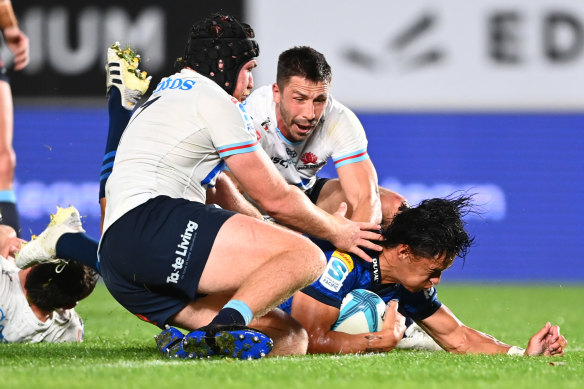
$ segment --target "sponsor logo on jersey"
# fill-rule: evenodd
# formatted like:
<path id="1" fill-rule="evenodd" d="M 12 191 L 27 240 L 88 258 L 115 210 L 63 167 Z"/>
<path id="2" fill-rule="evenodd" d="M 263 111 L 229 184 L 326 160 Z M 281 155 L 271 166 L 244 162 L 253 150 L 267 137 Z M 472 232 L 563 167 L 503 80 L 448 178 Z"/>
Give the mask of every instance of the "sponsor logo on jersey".
<path id="1" fill-rule="evenodd" d="M 353 270 L 354 268 L 354 263 L 352 257 L 348 253 L 341 251 L 337 250 L 336 249 L 331 256 L 332 257 L 338 258 L 342 260 L 347 266 L 349 270 L 349 272 Z"/>
<path id="2" fill-rule="evenodd" d="M 166 283 L 172 283 L 177 284 L 183 270 L 187 265 L 190 254 L 192 242 L 196 237 L 198 226 L 198 224 L 189 220 L 184 232 L 180 236 L 181 239 L 178 244 L 175 253 L 177 255 L 174 262 L 171 266 L 173 270 L 166 279 Z"/>
<path id="3" fill-rule="evenodd" d="M 166 89 L 190 90 L 194 86 L 196 82 L 190 79 L 181 79 L 165 78 L 158 84 L 156 89 L 152 92 L 153 94 L 162 91 Z"/>
<path id="4" fill-rule="evenodd" d="M 327 163 L 324 161 L 316 164 L 313 164 L 301 166 L 297 166 L 297 170 L 317 169 L 318 169 L 325 165 Z"/>
<path id="5" fill-rule="evenodd" d="M 269 130 L 270 124 L 270 118 L 268 118 L 262 122 L 261 125 L 266 132 L 270 131 Z"/>
<path id="6" fill-rule="evenodd" d="M 297 152 L 294 150 L 287 147 L 286 146 L 286 151 L 287 155 L 291 158 L 296 158 L 297 156 Z"/>
<path id="7" fill-rule="evenodd" d="M 253 134 L 255 132 L 257 137 L 259 134 L 256 129 L 250 116 L 247 112 L 243 104 L 238 100 L 234 97 L 231 97 L 231 101 L 238 107 L 239 111 L 240 114 L 244 122 L 245 127 L 247 131 Z M 258 142 L 261 137 L 260 137 L 257 138 Z"/>
<path id="8" fill-rule="evenodd" d="M 380 273 L 379 261 L 378 257 L 373 257 L 372 260 L 372 265 L 371 274 L 373 283 L 377 284 L 381 284 Z"/>
<path id="9" fill-rule="evenodd" d="M 348 254 L 337 251 L 335 251 L 328 262 L 324 272 L 319 281 L 325 288 L 337 293 L 341 288 L 344 281 L 353 268 L 353 263 L 352 259 Z"/>
<path id="10" fill-rule="evenodd" d="M 286 169 L 290 166 L 288 165 L 292 162 L 289 160 L 285 160 L 278 157 L 271 157 L 272 162 L 276 165 L 279 165 Z"/>

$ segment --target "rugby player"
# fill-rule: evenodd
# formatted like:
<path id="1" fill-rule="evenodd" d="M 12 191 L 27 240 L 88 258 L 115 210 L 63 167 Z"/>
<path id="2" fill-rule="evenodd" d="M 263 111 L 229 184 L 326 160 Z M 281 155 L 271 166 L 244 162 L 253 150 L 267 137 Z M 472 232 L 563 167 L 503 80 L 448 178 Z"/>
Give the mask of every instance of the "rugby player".
<path id="1" fill-rule="evenodd" d="M 161 80 L 148 101 L 135 111 L 119 142 L 112 172 L 105 187 L 106 205 L 99 265 L 105 284 L 118 302 L 135 315 L 161 327 L 172 324 L 192 331 L 183 338 L 161 339 L 170 355 L 182 357 L 203 357 L 221 355 L 245 359 L 261 357 L 270 351 L 274 339 L 276 354 L 305 353 L 307 344 L 306 334 L 299 324 L 275 307 L 294 292 L 317 279 L 325 265 L 323 252 L 305 237 L 291 231 L 248 216 L 205 205 L 206 189 L 213 186 L 226 165 L 249 196 L 280 223 L 329 241 L 342 249 L 370 260 L 364 250 L 381 248 L 369 240 L 379 238 L 378 234 L 367 230 L 379 228 L 375 223 L 355 223 L 345 218 L 346 203 L 332 215 L 313 205 L 301 191 L 285 182 L 258 144 L 253 123 L 241 104 L 253 86 L 252 70 L 259 52 L 251 27 L 225 15 L 213 15 L 192 27 L 178 73 Z M 57 256 L 67 259 L 71 257 L 60 253 L 61 238 L 73 239 L 85 235 L 77 231 L 64 232 L 50 225 L 39 237 L 20 251 L 17 261 L 22 268 Z"/>
<path id="2" fill-rule="evenodd" d="M 17 268 L 14 262 L 14 253 L 20 249 L 21 241 L 12 227 L 4 225 L 0 227 L 0 343 L 15 342 L 68 342 L 83 341 L 84 323 L 74 309 L 77 303 L 92 292 L 99 277 L 96 272 L 76 261 L 57 264 L 50 263 L 35 265 L 24 270 Z"/>
<path id="3" fill-rule="evenodd" d="M 12 94 L 4 62 L 0 58 L 0 224 L 10 225 L 20 237 L 20 225 L 18 212 L 16 204 L 16 197 L 13 189 L 14 171 L 16 163 L 16 156 L 12 146 L 13 132 L 13 107 Z M 26 67 L 29 61 L 29 39 L 19 28 L 10 0 L 0 0 L 0 27 L 6 45 L 14 55 L 14 70 L 19 71 Z"/>
<path id="4" fill-rule="evenodd" d="M 298 292 L 280 306 L 303 325 L 309 336 L 308 353 L 346 353 L 385 352 L 394 349 L 405 332 L 404 315 L 413 319 L 445 350 L 454 353 L 470 353 L 562 356 L 567 343 L 558 326 L 551 326 L 549 322 L 529 340 L 526 349 L 506 344 L 489 335 L 464 325 L 449 308 L 438 300 L 436 288 L 440 281 L 441 275 L 453 262 L 456 256 L 464 258 L 473 240 L 465 231 L 462 217 L 472 210 L 471 197 L 461 196 L 454 198 L 425 200 L 415 207 L 402 206 L 390 223 L 384 226 L 382 234 L 385 240 L 380 243 L 384 248 L 370 263 L 336 249 L 325 242 L 319 243 L 326 254 L 328 263 L 324 272 L 316 282 Z M 383 329 L 378 332 L 359 334 L 349 334 L 331 330 L 338 318 L 342 300 L 353 289 L 365 289 L 377 293 L 387 304 Z"/>
<path id="5" fill-rule="evenodd" d="M 355 221 L 365 221 L 377 223 L 392 216 L 406 199 L 400 195 L 387 189 L 378 187 L 377 173 L 367 153 L 367 139 L 362 125 L 354 113 L 329 94 L 332 78 L 331 68 L 322 54 L 310 47 L 303 46 L 292 48 L 281 53 L 278 60 L 276 83 L 270 86 L 263 86 L 254 91 L 245 102 L 246 109 L 256 121 L 260 143 L 287 182 L 302 189 L 313 203 L 330 213 L 335 212 L 341 202 L 348 203 L 347 217 Z M 334 163 L 338 178 L 327 179 L 316 176 L 330 158 Z"/>

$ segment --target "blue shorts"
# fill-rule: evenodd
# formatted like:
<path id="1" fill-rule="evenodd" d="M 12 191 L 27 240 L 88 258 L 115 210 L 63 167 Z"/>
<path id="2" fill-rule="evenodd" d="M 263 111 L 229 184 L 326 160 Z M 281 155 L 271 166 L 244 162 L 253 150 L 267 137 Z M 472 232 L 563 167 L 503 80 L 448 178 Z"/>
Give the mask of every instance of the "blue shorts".
<path id="1" fill-rule="evenodd" d="M 169 319 L 197 297 L 197 287 L 208 257 L 218 232 L 226 220 L 236 213 L 216 207 L 186 200 L 159 196 L 131 210 L 109 227 L 102 239 L 100 250 L 100 266 L 101 274 L 108 289 L 115 299 L 128 310 L 140 318 L 163 328 Z"/>

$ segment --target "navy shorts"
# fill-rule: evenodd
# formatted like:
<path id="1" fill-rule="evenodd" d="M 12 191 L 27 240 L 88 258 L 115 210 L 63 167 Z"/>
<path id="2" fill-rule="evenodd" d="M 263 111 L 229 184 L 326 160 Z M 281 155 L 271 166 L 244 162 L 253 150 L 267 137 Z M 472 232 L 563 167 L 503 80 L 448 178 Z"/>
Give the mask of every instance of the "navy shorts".
<path id="1" fill-rule="evenodd" d="M 108 289 L 115 299 L 128 310 L 140 318 L 163 328 L 169 319 L 197 297 L 197 289 L 199 281 L 217 234 L 221 227 L 234 213 L 216 207 L 186 200 L 159 196 L 131 210 L 109 227 L 102 239 L 100 250 L 100 266 L 101 274 Z"/>
<path id="2" fill-rule="evenodd" d="M 326 182 L 330 180 L 331 179 L 327 178 L 316 177 L 316 180 L 313 186 L 309 189 L 305 191 L 305 193 L 309 198 L 312 202 L 315 205 L 317 201 L 321 191 Z"/>
<path id="3" fill-rule="evenodd" d="M 7 70 L 4 65 L 4 63 L 0 58 L 0 81 L 3 81 L 9 83 L 10 81 L 10 80 L 7 74 Z M 1 45 L 0 47 L 1 49 Z"/>

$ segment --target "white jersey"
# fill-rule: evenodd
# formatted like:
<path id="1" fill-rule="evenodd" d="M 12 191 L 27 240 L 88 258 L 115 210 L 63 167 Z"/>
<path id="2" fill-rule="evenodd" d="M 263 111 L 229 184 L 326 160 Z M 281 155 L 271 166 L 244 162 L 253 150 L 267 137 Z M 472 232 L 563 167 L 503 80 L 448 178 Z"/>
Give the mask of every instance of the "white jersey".
<path id="1" fill-rule="evenodd" d="M 304 190 L 311 188 L 315 181 L 317 173 L 331 157 L 336 169 L 344 165 L 368 159 L 366 135 L 362 125 L 354 113 L 340 103 L 329 96 L 321 121 L 309 136 L 304 141 L 293 143 L 285 138 L 277 127 L 276 114 L 276 107 L 270 86 L 264 86 L 253 92 L 246 100 L 245 107 L 256 123 L 261 145 L 287 182 L 297 186 Z"/>
<path id="2" fill-rule="evenodd" d="M 239 101 L 225 92 L 213 81 L 189 69 L 184 70 L 161 80 L 149 100 L 135 112 L 123 134 L 118 148 L 112 173 L 108 180 L 106 188 L 107 205 L 104 226 L 104 231 L 118 219 L 130 210 L 152 198 L 162 195 L 205 203 L 207 186 L 214 186 L 217 177 L 225 167 L 224 158 L 231 155 L 249 152 L 260 149 L 253 122 Z"/>
<path id="3" fill-rule="evenodd" d="M 82 341 L 84 326 L 80 317 L 74 309 L 54 311 L 51 318 L 44 322 L 38 319 L 30 307 L 25 296 L 18 274 L 20 270 L 11 262 L 0 256 L 0 342 L 67 342 Z"/>

